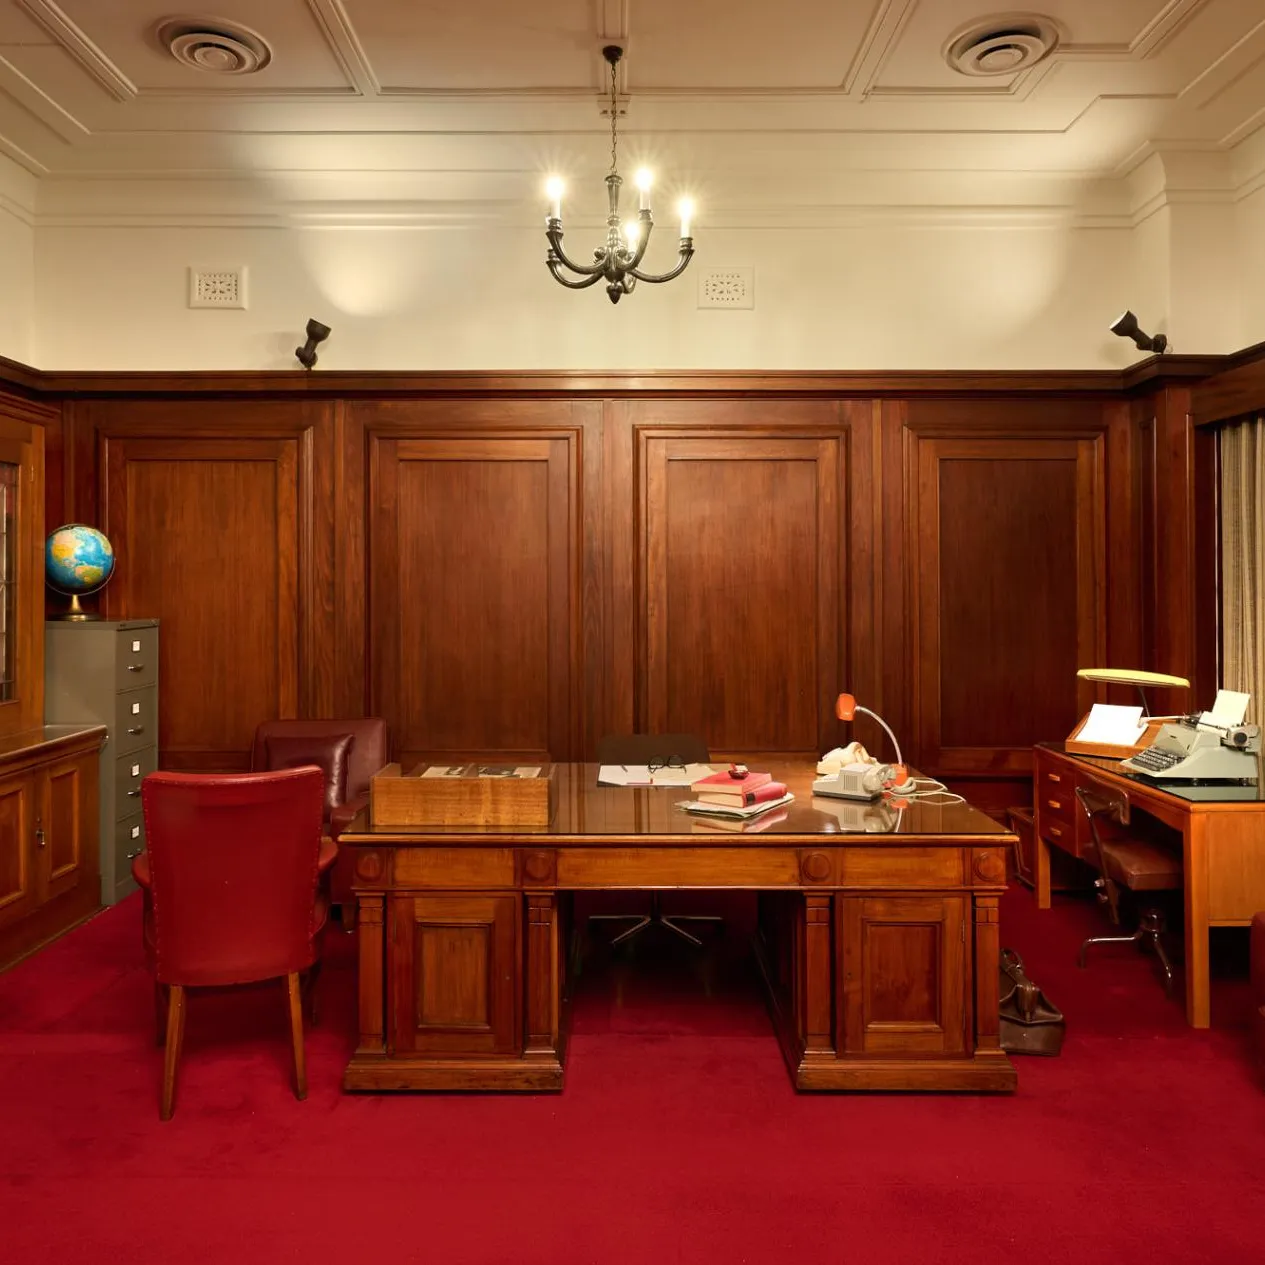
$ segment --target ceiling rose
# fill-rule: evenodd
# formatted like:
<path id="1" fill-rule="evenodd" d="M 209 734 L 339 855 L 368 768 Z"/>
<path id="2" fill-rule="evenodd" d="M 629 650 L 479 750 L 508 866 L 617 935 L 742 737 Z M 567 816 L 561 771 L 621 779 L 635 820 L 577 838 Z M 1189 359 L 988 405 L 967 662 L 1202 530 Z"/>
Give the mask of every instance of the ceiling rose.
<path id="1" fill-rule="evenodd" d="M 255 73 L 269 64 L 273 51 L 262 37 L 248 28 L 219 19 L 174 17 L 163 20 L 155 30 L 159 44 L 183 65 L 213 74 L 238 75 Z"/>
<path id="2" fill-rule="evenodd" d="M 1053 21 L 1040 15 L 1011 13 L 977 20 L 954 35 L 944 49 L 945 60 L 954 71 L 971 76 L 1010 75 L 1034 65 L 1049 55 L 1059 43 L 1059 32 Z"/>

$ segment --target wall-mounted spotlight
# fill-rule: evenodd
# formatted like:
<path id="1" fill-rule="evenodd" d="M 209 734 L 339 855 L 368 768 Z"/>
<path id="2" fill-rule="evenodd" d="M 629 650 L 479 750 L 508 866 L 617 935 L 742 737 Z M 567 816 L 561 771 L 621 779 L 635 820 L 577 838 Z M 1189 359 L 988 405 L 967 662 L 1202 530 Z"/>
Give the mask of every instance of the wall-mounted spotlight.
<path id="1" fill-rule="evenodd" d="M 1160 334 L 1149 336 L 1140 329 L 1137 318 L 1129 309 L 1110 326 L 1110 332 L 1119 336 L 1131 339 L 1139 350 L 1153 351 L 1158 354 L 1166 352 L 1168 344 L 1167 336 Z"/>
<path id="2" fill-rule="evenodd" d="M 313 318 L 308 320 L 306 327 L 306 334 L 307 340 L 304 345 L 295 349 L 296 357 L 306 370 L 311 370 L 317 362 L 316 346 L 330 335 L 330 327 L 319 322 Z"/>

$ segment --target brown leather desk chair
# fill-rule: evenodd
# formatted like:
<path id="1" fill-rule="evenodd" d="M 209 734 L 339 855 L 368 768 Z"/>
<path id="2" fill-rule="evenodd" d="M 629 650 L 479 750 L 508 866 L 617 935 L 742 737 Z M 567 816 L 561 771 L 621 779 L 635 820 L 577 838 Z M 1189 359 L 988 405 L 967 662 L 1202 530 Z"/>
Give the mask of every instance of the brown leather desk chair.
<path id="1" fill-rule="evenodd" d="M 271 773 L 221 774 L 153 773 L 141 781 L 147 850 L 133 862 L 133 874 L 144 893 L 142 938 L 155 980 L 160 1039 L 165 1026 L 165 1056 L 159 1117 L 170 1120 L 184 1029 L 186 988 L 235 985 L 287 977 L 297 1098 L 307 1097 L 303 1042 L 301 975 L 306 975 L 310 997 L 319 961 L 320 936 L 328 919 L 328 900 L 318 892 L 319 877 L 336 859 L 337 846 L 322 833 L 322 776 L 311 767 Z"/>
<path id="2" fill-rule="evenodd" d="M 385 720 L 375 717 L 355 718 L 287 719 L 262 722 L 256 729 L 251 754 L 251 771 L 275 770 L 316 763 L 326 777 L 324 816 L 324 830 L 335 841 L 359 811 L 368 806 L 370 780 L 390 759 L 389 731 Z M 354 910 L 349 857 L 334 867 L 329 886 L 331 904 L 338 907 L 340 919 L 345 930 L 354 926 Z"/>
<path id="3" fill-rule="evenodd" d="M 1108 823 L 1127 825 L 1129 818 L 1129 803 L 1124 794 L 1105 786 L 1092 789 L 1077 785 L 1075 794 L 1088 818 L 1092 843 L 1091 861 L 1099 871 L 1095 886 L 1099 903 L 1106 905 L 1113 925 L 1120 926 L 1120 887 L 1136 894 L 1181 891 L 1184 885 L 1181 855 L 1145 839 L 1126 835 L 1113 836 L 1103 828 Z M 1166 993 L 1172 994 L 1173 971 L 1163 941 L 1166 925 L 1164 910 L 1158 906 L 1146 905 L 1140 911 L 1138 926 L 1131 935 L 1090 936 L 1082 943 L 1078 965 L 1085 968 L 1088 946 L 1101 943 L 1132 943 L 1152 946 L 1161 965 Z"/>
<path id="4" fill-rule="evenodd" d="M 641 734 L 607 735 L 598 740 L 596 754 L 599 765 L 636 765 L 708 763 L 711 759 L 707 744 L 699 736 L 686 734 Z M 649 912 L 643 913 L 596 914 L 590 917 L 590 921 L 629 921 L 632 925 L 611 940 L 612 946 L 627 942 L 652 924 L 660 924 L 699 947 L 703 941 L 679 924 L 685 922 L 701 922 L 722 923 L 723 919 L 717 915 L 663 914 L 660 893 L 656 890 L 651 893 Z"/>

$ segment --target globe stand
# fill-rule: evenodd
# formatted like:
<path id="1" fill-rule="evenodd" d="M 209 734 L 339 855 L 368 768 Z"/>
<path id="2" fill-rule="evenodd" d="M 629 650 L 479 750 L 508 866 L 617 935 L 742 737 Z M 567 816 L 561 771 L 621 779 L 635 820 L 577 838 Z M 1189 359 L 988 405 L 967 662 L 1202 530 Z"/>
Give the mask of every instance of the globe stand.
<path id="1" fill-rule="evenodd" d="M 100 620 L 101 616 L 98 612 L 86 611 L 81 607 L 78 594 L 73 594 L 71 598 L 70 606 L 67 611 L 54 617 L 59 620 L 80 622 Z"/>

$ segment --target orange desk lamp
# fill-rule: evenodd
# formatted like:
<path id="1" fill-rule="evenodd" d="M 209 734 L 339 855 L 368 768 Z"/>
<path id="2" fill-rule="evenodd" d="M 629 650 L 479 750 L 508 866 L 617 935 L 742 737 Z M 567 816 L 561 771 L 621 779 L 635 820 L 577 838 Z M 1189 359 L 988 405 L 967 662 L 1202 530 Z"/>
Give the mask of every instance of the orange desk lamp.
<path id="1" fill-rule="evenodd" d="M 857 703 L 853 694 L 839 693 L 836 703 L 836 715 L 841 720 L 851 722 L 858 712 L 867 715 L 879 724 L 891 740 L 896 756 L 896 764 L 892 766 L 893 776 L 892 783 L 898 787 L 908 782 L 909 778 L 908 772 L 904 764 L 898 741 L 889 726 L 877 713 Z"/>

